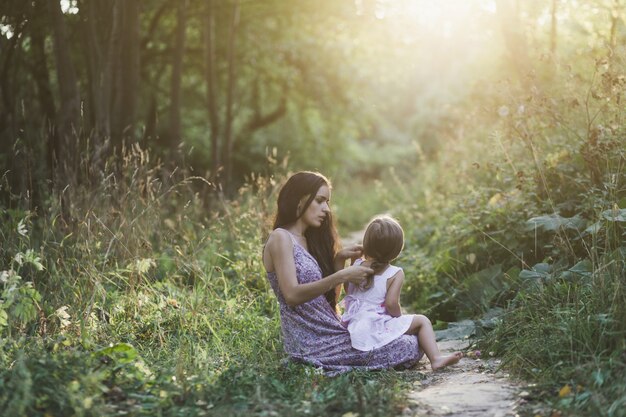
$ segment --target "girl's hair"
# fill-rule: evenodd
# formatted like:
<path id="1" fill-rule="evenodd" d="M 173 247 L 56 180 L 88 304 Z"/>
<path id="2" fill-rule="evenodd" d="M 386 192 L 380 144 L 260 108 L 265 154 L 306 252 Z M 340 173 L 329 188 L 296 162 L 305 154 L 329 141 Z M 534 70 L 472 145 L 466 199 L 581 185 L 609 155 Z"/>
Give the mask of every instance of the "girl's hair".
<path id="1" fill-rule="evenodd" d="M 316 172 L 303 171 L 292 175 L 282 187 L 279 193 L 277 204 L 278 208 L 272 229 L 285 227 L 295 222 L 307 209 L 315 197 L 320 187 L 326 185 L 330 190 L 331 182 L 321 174 Z M 309 252 L 317 261 L 324 277 L 336 272 L 334 266 L 334 258 L 339 249 L 339 241 L 331 213 L 328 213 L 320 227 L 311 227 L 307 228 L 304 235 L 306 239 Z M 338 295 L 334 288 L 324 295 L 333 309 L 336 310 Z M 298 206 L 303 198 L 307 198 L 299 211 Z"/>
<path id="2" fill-rule="evenodd" d="M 363 247 L 364 255 L 372 260 L 370 267 L 374 270 L 374 274 L 370 275 L 367 279 L 363 289 L 369 289 L 373 284 L 374 275 L 379 273 L 392 261 L 400 254 L 404 244 L 404 236 L 403 231 L 399 223 L 389 216 L 382 216 L 374 219 L 367 226 L 363 240 Z"/>

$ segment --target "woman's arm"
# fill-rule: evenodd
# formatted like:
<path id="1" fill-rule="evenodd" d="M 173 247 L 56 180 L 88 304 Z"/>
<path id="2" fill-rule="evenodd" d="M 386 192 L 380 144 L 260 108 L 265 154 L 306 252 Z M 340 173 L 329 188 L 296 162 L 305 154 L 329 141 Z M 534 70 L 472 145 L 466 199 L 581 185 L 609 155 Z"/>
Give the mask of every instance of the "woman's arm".
<path id="1" fill-rule="evenodd" d="M 394 276 L 387 281 L 388 288 L 385 299 L 385 307 L 389 315 L 393 317 L 398 317 L 402 315 L 401 311 L 400 302 L 400 296 L 401 290 L 403 283 L 404 278 L 404 274 L 402 270 L 399 270 Z"/>
<path id="2" fill-rule="evenodd" d="M 370 268 L 358 266 L 353 266 L 339 271 L 326 277 L 314 282 L 303 284 L 298 283 L 296 275 L 295 261 L 293 255 L 293 243 L 287 232 L 276 230 L 271 233 L 266 245 L 266 248 L 269 252 L 273 269 L 277 276 L 278 283 L 280 290 L 288 305 L 293 306 L 302 304 L 324 294 L 328 291 L 346 282 L 362 283 L 368 274 L 373 272 Z"/>

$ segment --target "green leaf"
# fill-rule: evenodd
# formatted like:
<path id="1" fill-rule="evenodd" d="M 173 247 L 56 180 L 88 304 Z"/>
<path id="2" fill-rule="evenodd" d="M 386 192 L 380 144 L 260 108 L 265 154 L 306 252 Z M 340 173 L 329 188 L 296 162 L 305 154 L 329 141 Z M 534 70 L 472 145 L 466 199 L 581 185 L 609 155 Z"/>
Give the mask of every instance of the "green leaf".
<path id="1" fill-rule="evenodd" d="M 611 209 L 603 212 L 602 213 L 603 218 L 609 221 L 614 222 L 626 222 L 626 209 Z"/>
<path id="2" fill-rule="evenodd" d="M 591 261 L 587 259 L 579 262 L 572 267 L 567 270 L 563 271 L 559 276 L 560 279 L 571 280 L 575 280 L 584 277 L 588 278 L 592 276 L 593 271 L 593 267 Z"/>
<path id="3" fill-rule="evenodd" d="M 540 263 L 533 266 L 531 270 L 522 270 L 519 275 L 520 278 L 525 279 L 546 279 L 550 277 L 551 266 L 546 263 Z"/>
<path id="4" fill-rule="evenodd" d="M 119 343 L 112 346 L 107 347 L 99 350 L 96 354 L 100 355 L 115 356 L 119 362 L 124 363 L 128 363 L 133 361 L 138 355 L 137 351 L 132 345 L 125 343 Z"/>
<path id="5" fill-rule="evenodd" d="M 501 264 L 497 264 L 475 273 L 467 277 L 463 283 L 465 289 L 464 293 L 461 297 L 461 301 L 473 306 L 482 306 L 487 308 L 490 302 L 498 293 L 503 288 L 502 279 L 503 276 Z"/>
<path id="6" fill-rule="evenodd" d="M 27 323 L 36 318 L 37 314 L 36 310 L 35 305 L 30 299 L 20 299 L 15 305 L 12 312 L 16 319 L 24 323 Z"/>
<path id="7" fill-rule="evenodd" d="M 602 370 L 601 369 L 597 369 L 597 370 L 593 372 L 594 383 L 596 387 L 599 387 L 603 385 L 606 379 L 604 374 Z"/>
<path id="8" fill-rule="evenodd" d="M 570 218 L 561 217 L 559 214 L 552 214 L 549 215 L 530 218 L 526 223 L 525 229 L 528 231 L 533 231 L 537 229 L 549 232 L 555 232 L 562 228 L 572 230 L 583 230 L 587 222 L 578 215 Z"/>
<path id="9" fill-rule="evenodd" d="M 8 324 L 8 316 L 6 311 L 2 309 L 0 309 L 0 327 L 6 327 Z"/>
<path id="10" fill-rule="evenodd" d="M 581 261 L 576 264 L 571 268 L 568 271 L 584 276 L 591 276 L 593 269 L 591 261 L 587 259 Z"/>
<path id="11" fill-rule="evenodd" d="M 597 222 L 593 224 L 585 229 L 585 233 L 594 235 L 602 229 L 602 224 L 601 222 Z"/>
<path id="12" fill-rule="evenodd" d="M 41 262 L 41 258 L 35 255 L 37 254 L 31 249 L 28 249 L 24 255 L 23 260 L 25 263 L 29 263 L 35 267 L 38 271 L 42 271 L 45 269 Z"/>

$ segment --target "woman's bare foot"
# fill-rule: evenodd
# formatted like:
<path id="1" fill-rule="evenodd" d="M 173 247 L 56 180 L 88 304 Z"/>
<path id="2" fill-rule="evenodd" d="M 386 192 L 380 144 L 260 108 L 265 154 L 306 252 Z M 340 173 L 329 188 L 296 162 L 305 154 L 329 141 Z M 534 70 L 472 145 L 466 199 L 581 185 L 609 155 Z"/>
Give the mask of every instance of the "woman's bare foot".
<path id="1" fill-rule="evenodd" d="M 443 368 L 456 363 L 463 357 L 463 352 L 456 352 L 451 355 L 444 356 L 442 355 L 438 357 L 431 361 L 431 367 L 433 371 Z"/>

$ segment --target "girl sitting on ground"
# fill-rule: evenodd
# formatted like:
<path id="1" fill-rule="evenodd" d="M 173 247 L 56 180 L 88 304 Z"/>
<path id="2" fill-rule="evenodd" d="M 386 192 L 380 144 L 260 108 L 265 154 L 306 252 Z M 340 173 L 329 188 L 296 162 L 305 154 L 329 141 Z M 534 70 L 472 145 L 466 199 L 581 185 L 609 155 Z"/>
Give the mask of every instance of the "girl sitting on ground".
<path id="1" fill-rule="evenodd" d="M 403 247 L 404 239 L 403 231 L 399 223 L 390 217 L 384 216 L 374 219 L 367 227 L 363 241 L 364 258 L 355 260 L 354 265 L 366 266 L 374 270 L 374 274 L 370 275 L 364 284 L 346 283 L 344 288 L 347 295 L 342 302 L 345 310 L 341 320 L 350 334 L 352 347 L 361 351 L 371 351 L 382 347 L 405 335 L 417 335 L 419 345 L 430 361 L 432 369 L 436 370 L 458 362 L 462 356 L 462 352 L 455 352 L 450 355 L 442 355 L 437 346 L 431 321 L 425 315 L 402 315 L 400 304 L 400 294 L 404 279 L 403 269 L 390 264 L 400 253 Z"/>

